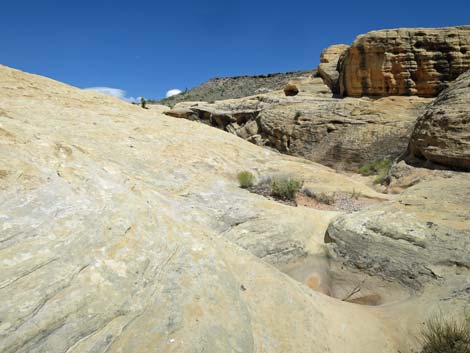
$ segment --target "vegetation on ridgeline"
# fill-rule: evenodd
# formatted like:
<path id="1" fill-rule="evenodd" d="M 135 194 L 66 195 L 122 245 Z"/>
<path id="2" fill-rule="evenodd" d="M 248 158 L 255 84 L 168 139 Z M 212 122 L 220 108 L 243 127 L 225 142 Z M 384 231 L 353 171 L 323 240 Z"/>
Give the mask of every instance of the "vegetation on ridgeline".
<path id="1" fill-rule="evenodd" d="M 171 107 L 178 103 L 186 101 L 198 101 L 211 102 L 219 100 L 241 98 L 261 93 L 265 93 L 274 90 L 282 90 L 289 80 L 299 77 L 308 77 L 313 75 L 317 72 L 314 70 L 298 71 L 282 73 L 275 73 L 263 75 L 249 76 L 244 76 L 217 78 L 212 79 L 198 86 L 174 96 L 163 99 L 159 101 L 155 100 L 149 100 L 148 103 L 155 103 L 167 105 Z"/>

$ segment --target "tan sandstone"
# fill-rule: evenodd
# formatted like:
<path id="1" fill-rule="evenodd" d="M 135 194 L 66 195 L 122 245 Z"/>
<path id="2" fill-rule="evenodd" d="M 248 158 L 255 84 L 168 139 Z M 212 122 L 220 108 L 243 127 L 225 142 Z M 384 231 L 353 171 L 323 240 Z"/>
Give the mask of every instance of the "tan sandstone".
<path id="1" fill-rule="evenodd" d="M 339 169 L 356 169 L 366 163 L 377 159 L 388 158 L 392 159 L 403 153 L 407 146 L 416 117 L 422 113 L 430 99 L 418 97 L 386 97 L 375 100 L 367 98 L 347 98 L 341 99 L 332 97 L 331 92 L 320 78 L 308 78 L 293 81 L 300 92 L 294 97 L 286 97 L 282 91 L 276 91 L 261 95 L 237 99 L 218 101 L 213 103 L 199 102 L 178 103 L 167 115 L 177 116 L 183 110 L 191 121 L 196 116 L 200 122 L 225 130 L 256 144 L 273 148 L 283 153 L 299 156 Z"/>
<path id="2" fill-rule="evenodd" d="M 321 239 L 328 224 L 337 213 L 283 205 L 239 188 L 235 176 L 239 170 L 251 170 L 259 177 L 283 172 L 304 179 L 307 187 L 320 191 L 359 192 L 374 199 L 384 197 L 353 180 L 315 163 L 263 149 L 224 132 L 196 123 L 163 115 L 164 107 L 152 106 L 147 110 L 95 92 L 81 90 L 44 78 L 0 66 L 0 351 L 5 353 L 38 352 L 241 352 L 396 352 L 399 342 L 408 344 L 412 337 L 395 337 L 381 314 L 365 306 L 343 302 L 314 291 L 277 270 L 312 255 L 325 256 Z"/>
<path id="3" fill-rule="evenodd" d="M 373 31 L 357 37 L 340 62 L 339 67 L 340 75 L 339 82 L 341 95 L 354 97 L 367 96 L 416 95 L 427 97 L 435 97 L 441 91 L 447 87 L 448 83 L 470 68 L 470 26 L 441 28 L 407 28 Z"/>
<path id="4" fill-rule="evenodd" d="M 458 77 L 456 81 L 452 82 L 449 88 L 439 94 L 439 95 L 429 106 L 424 114 L 418 118 L 409 145 L 409 152 L 411 156 L 427 160 L 427 161 L 452 168 L 470 170 L 470 70 Z"/>
<path id="5" fill-rule="evenodd" d="M 339 76 L 339 72 L 337 69 L 338 63 L 342 55 L 344 55 L 349 46 L 344 44 L 336 44 L 338 45 L 333 45 L 323 50 L 320 57 L 320 64 L 318 65 L 317 72 L 324 82 L 331 90 L 335 94 L 339 93 L 339 87 L 338 82 Z"/>

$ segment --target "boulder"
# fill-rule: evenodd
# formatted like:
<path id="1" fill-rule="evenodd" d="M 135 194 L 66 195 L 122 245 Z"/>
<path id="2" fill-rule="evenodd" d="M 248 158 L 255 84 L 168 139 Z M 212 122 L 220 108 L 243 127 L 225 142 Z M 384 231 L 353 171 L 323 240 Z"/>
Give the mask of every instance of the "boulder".
<path id="1" fill-rule="evenodd" d="M 422 182 L 410 188 L 393 200 L 361 211 L 355 214 L 341 216 L 329 226 L 325 240 L 330 243 L 331 249 L 336 256 L 343 260 L 345 264 L 375 276 L 381 276 L 388 280 L 398 282 L 414 290 L 421 290 L 427 282 L 440 280 L 456 268 L 470 269 L 470 212 L 470 194 L 461 191 L 470 189 L 470 180 L 465 173 L 451 177 L 437 178 Z"/>
<path id="2" fill-rule="evenodd" d="M 320 57 L 320 63 L 318 66 L 317 71 L 319 75 L 323 80 L 325 84 L 329 87 L 334 94 L 339 94 L 339 87 L 338 82 L 339 76 L 339 72 L 337 69 L 338 63 L 341 56 L 344 55 L 349 46 L 344 44 L 336 44 L 338 45 L 333 45 L 323 50 Z"/>
<path id="3" fill-rule="evenodd" d="M 409 146 L 409 150 L 410 156 L 427 160 L 427 161 L 451 168 L 461 169 L 470 171 L 470 70 L 458 77 L 456 81 L 452 82 L 449 88 L 440 93 L 438 97 L 429 106 L 424 114 L 418 118 L 412 134 Z"/>
<path id="4" fill-rule="evenodd" d="M 293 83 L 288 83 L 284 88 L 284 92 L 286 96 L 296 96 L 299 92 L 299 88 Z"/>
<path id="5" fill-rule="evenodd" d="M 339 81 L 341 95 L 354 97 L 367 96 L 416 95 L 427 97 L 434 97 L 449 85 L 448 83 L 470 68 L 470 26 L 460 26 L 443 28 L 406 28 L 374 31 L 358 36 L 339 63 L 340 76 Z"/>
<path id="6" fill-rule="evenodd" d="M 243 127 L 238 130 L 237 130 L 236 134 L 240 137 L 246 139 L 250 138 L 251 136 L 259 134 L 258 133 L 258 124 L 256 120 L 250 120 L 250 121 L 246 123 Z"/>
<path id="7" fill-rule="evenodd" d="M 169 110 L 164 113 L 165 114 L 172 117 L 178 118 L 182 118 L 186 119 L 191 120 L 195 112 L 188 108 L 182 109 L 184 108 L 176 108 Z"/>

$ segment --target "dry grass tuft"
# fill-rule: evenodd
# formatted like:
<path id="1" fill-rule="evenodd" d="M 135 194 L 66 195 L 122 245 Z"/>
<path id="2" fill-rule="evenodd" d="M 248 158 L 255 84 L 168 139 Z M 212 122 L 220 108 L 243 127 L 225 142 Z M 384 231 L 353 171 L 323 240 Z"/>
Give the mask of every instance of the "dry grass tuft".
<path id="1" fill-rule="evenodd" d="M 465 320 L 459 321 L 455 319 L 446 319 L 442 316 L 436 316 L 427 321 L 421 333 L 422 347 L 421 353 L 470 353 L 470 320 Z"/>

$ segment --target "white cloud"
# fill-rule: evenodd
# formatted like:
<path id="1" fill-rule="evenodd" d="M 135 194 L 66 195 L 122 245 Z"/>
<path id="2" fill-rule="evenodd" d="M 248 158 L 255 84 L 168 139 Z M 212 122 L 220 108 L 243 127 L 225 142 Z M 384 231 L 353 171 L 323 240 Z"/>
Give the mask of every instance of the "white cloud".
<path id="1" fill-rule="evenodd" d="M 140 101 L 140 97 L 134 98 L 136 97 L 127 97 L 126 95 L 126 91 L 125 91 L 121 89 L 106 87 L 92 87 L 90 88 L 85 88 L 85 90 L 90 90 L 113 96 L 128 102 L 138 102 Z"/>
<path id="2" fill-rule="evenodd" d="M 183 92 L 182 91 L 178 89 L 172 89 L 168 91 L 167 90 L 166 97 L 167 98 L 168 98 L 179 94 Z"/>

